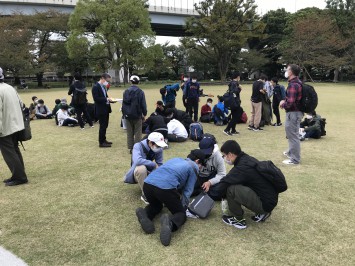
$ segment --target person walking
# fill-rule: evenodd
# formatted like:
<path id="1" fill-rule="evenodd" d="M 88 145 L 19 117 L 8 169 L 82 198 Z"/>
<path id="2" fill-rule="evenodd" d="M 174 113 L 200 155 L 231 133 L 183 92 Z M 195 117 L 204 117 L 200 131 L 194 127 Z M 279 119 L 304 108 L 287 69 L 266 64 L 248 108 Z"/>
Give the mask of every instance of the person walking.
<path id="1" fill-rule="evenodd" d="M 19 149 L 18 140 L 18 132 L 24 129 L 24 123 L 22 111 L 23 104 L 14 88 L 4 82 L 4 77 L 2 68 L 0 68 L 0 140 L 0 149 L 3 157 L 12 175 L 10 178 L 4 180 L 5 186 L 14 186 L 24 184 L 28 182 L 22 155 Z"/>
<path id="2" fill-rule="evenodd" d="M 304 114 L 299 110 L 298 105 L 302 97 L 302 83 L 299 78 L 299 75 L 301 70 L 299 66 L 294 64 L 290 64 L 287 68 L 285 75 L 289 82 L 286 93 L 286 98 L 280 102 L 280 107 L 286 111 L 286 117 L 285 126 L 286 136 L 288 140 L 288 150 L 282 153 L 288 158 L 282 162 L 287 165 L 296 165 L 300 163 L 301 158 L 300 153 L 301 151 L 299 135 L 300 123 L 302 119 Z"/>
<path id="3" fill-rule="evenodd" d="M 99 121 L 100 128 L 99 129 L 99 147 L 104 148 L 111 147 L 112 143 L 106 140 L 106 133 L 109 122 L 109 114 L 112 112 L 110 104 L 112 102 L 108 96 L 106 87 L 111 79 L 110 75 L 106 73 L 103 73 L 99 81 L 93 86 L 92 90 L 92 94 L 95 106 L 95 114 Z"/>

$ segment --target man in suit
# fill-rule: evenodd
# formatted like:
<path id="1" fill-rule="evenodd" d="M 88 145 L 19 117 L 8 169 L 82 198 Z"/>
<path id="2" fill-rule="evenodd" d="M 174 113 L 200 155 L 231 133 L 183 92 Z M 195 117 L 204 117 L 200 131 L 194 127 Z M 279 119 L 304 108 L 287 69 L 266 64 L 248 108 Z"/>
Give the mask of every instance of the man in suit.
<path id="1" fill-rule="evenodd" d="M 99 147 L 104 148 L 111 147 L 112 143 L 106 140 L 106 131 L 108 126 L 109 120 L 109 113 L 111 113 L 111 107 L 110 105 L 111 101 L 107 94 L 106 86 L 108 85 L 111 80 L 111 76 L 107 73 L 103 73 L 99 81 L 93 86 L 92 91 L 92 95 L 94 100 L 96 117 L 98 118 L 100 127 L 99 130 Z"/>

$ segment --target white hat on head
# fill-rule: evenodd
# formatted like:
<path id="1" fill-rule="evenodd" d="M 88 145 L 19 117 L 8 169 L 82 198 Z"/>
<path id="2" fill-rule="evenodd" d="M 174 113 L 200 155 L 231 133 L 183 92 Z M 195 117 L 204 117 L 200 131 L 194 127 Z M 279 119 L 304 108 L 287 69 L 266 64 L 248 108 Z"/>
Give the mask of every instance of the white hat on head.
<path id="1" fill-rule="evenodd" d="M 161 133 L 155 132 L 153 132 L 149 134 L 148 139 L 148 140 L 153 142 L 160 147 L 162 147 L 163 148 L 169 146 L 165 143 L 163 135 Z"/>
<path id="2" fill-rule="evenodd" d="M 1 67 L 0 68 L 0 79 L 4 79 L 3 71 Z"/>
<path id="3" fill-rule="evenodd" d="M 133 75 L 130 77 L 130 81 L 139 82 L 140 80 L 140 79 L 137 75 Z"/>

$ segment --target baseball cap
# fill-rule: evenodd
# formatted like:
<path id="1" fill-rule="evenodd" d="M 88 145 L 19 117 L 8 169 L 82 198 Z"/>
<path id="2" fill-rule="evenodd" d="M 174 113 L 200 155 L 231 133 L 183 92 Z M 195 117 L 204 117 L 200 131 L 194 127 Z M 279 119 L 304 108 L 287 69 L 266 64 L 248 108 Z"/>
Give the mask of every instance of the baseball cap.
<path id="1" fill-rule="evenodd" d="M 148 140 L 153 142 L 160 147 L 162 147 L 163 148 L 169 146 L 165 143 L 163 135 L 161 133 L 155 132 L 153 132 L 149 134 L 148 139 Z"/>
<path id="2" fill-rule="evenodd" d="M 0 79 L 4 79 L 3 71 L 1 67 L 0 68 Z"/>
<path id="3" fill-rule="evenodd" d="M 206 157 L 205 153 L 201 150 L 199 149 L 195 149 L 194 151 L 193 149 L 187 157 L 188 158 L 192 160 L 192 161 L 199 160 L 201 164 L 203 164 Z"/>
<path id="4" fill-rule="evenodd" d="M 212 154 L 214 147 L 214 145 L 217 143 L 211 138 L 204 138 L 200 141 L 199 146 L 200 150 L 206 155 L 208 155 Z"/>
<path id="5" fill-rule="evenodd" d="M 130 81 L 135 82 L 133 83 L 137 83 L 141 80 L 140 79 L 137 75 L 133 75 L 130 77 Z"/>

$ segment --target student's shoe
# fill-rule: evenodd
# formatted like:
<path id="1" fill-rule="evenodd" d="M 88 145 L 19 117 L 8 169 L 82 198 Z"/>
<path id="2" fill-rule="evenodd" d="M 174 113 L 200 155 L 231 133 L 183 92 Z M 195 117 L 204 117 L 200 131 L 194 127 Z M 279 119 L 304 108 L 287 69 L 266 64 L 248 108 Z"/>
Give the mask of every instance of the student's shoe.
<path id="1" fill-rule="evenodd" d="M 110 145 L 114 144 L 112 142 L 106 140 L 103 142 Z"/>
<path id="2" fill-rule="evenodd" d="M 265 222 L 271 215 L 271 211 L 270 213 L 260 214 L 256 214 L 256 215 L 251 217 L 252 220 L 256 222 Z"/>
<path id="3" fill-rule="evenodd" d="M 287 159 L 281 162 L 287 165 L 297 165 L 299 164 L 290 159 Z"/>
<path id="4" fill-rule="evenodd" d="M 278 126 L 282 126 L 282 123 L 281 122 L 276 125 Z"/>
<path id="5" fill-rule="evenodd" d="M 3 183 L 7 183 L 13 180 L 12 178 L 8 178 L 8 179 L 3 180 Z"/>
<path id="6" fill-rule="evenodd" d="M 172 225 L 168 214 L 163 214 L 160 219 L 161 224 L 160 239 L 161 243 L 165 246 L 167 246 L 170 244 L 172 231 Z"/>
<path id="7" fill-rule="evenodd" d="M 8 182 L 5 183 L 5 186 L 15 186 L 28 183 L 28 180 L 26 179 L 22 180 L 12 180 Z"/>
<path id="8" fill-rule="evenodd" d="M 253 128 L 253 131 L 257 132 L 258 131 L 262 131 L 263 129 L 259 127 L 257 128 Z"/>
<path id="9" fill-rule="evenodd" d="M 140 198 L 147 206 L 149 203 L 146 198 L 144 194 L 142 194 Z"/>
<path id="10" fill-rule="evenodd" d="M 188 218 L 192 218 L 197 219 L 199 218 L 197 215 L 193 214 L 187 209 L 186 211 L 186 215 Z"/>
<path id="11" fill-rule="evenodd" d="M 250 126 L 249 124 L 248 129 L 249 130 L 253 130 L 254 128 L 254 126 Z"/>
<path id="12" fill-rule="evenodd" d="M 154 224 L 148 217 L 146 211 L 142 208 L 137 208 L 136 211 L 136 215 L 141 226 L 144 232 L 148 234 L 152 234 L 155 230 Z"/>
<path id="13" fill-rule="evenodd" d="M 289 159 L 291 159 L 291 158 L 288 152 L 286 151 L 284 151 L 283 154 L 285 156 Z"/>
<path id="14" fill-rule="evenodd" d="M 94 125 L 89 126 L 92 128 L 94 128 Z"/>
<path id="15" fill-rule="evenodd" d="M 241 132 L 235 131 L 231 131 L 230 133 L 233 135 L 239 134 Z"/>
<path id="16" fill-rule="evenodd" d="M 245 219 L 238 220 L 233 216 L 223 215 L 222 217 L 222 221 L 227 224 L 235 227 L 239 229 L 243 229 L 247 228 L 247 227 Z"/>
<path id="17" fill-rule="evenodd" d="M 111 147 L 111 144 L 106 143 L 103 143 L 99 144 L 99 147 L 102 148 L 106 148 Z"/>
<path id="18" fill-rule="evenodd" d="M 83 128 L 79 128 L 82 130 L 85 130 L 84 126 Z"/>
<path id="19" fill-rule="evenodd" d="M 228 136 L 232 136 L 232 135 L 229 131 L 223 130 L 223 133 L 227 135 Z"/>

